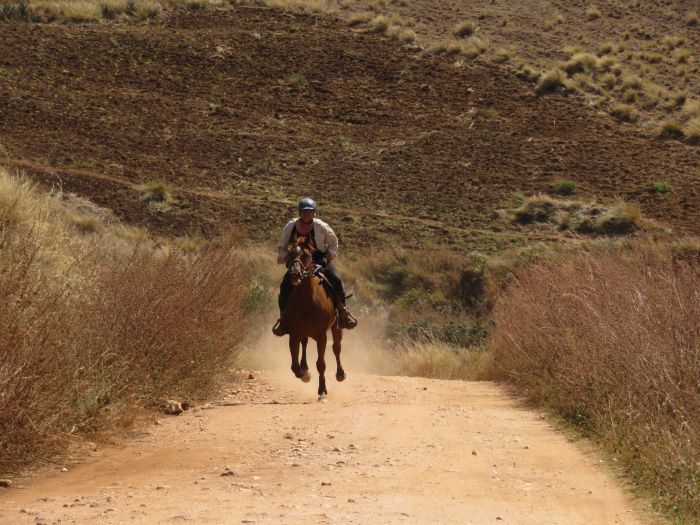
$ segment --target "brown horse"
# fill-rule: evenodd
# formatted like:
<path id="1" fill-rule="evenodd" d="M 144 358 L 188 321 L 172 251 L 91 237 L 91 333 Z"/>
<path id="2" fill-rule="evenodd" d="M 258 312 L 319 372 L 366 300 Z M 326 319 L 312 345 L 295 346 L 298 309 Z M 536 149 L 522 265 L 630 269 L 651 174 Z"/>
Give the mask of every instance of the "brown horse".
<path id="1" fill-rule="evenodd" d="M 316 367 L 319 374 L 319 385 L 318 389 L 319 401 L 324 401 L 327 394 L 324 372 L 326 368 L 325 359 L 325 352 L 327 341 L 327 330 L 331 329 L 333 341 L 332 347 L 337 363 L 336 379 L 340 382 L 346 378 L 340 359 L 342 331 L 337 322 L 333 297 L 321 281 L 318 270 L 314 265 L 311 248 L 305 243 L 305 238 L 300 237 L 298 241 L 289 245 L 289 253 L 287 260 L 293 289 L 282 314 L 282 321 L 289 330 L 289 346 L 292 360 L 291 369 L 295 376 L 306 382 L 311 381 L 307 361 L 307 346 L 309 337 L 317 342 L 318 357 Z M 300 344 L 302 349 L 301 363 L 299 359 L 299 350 Z"/>

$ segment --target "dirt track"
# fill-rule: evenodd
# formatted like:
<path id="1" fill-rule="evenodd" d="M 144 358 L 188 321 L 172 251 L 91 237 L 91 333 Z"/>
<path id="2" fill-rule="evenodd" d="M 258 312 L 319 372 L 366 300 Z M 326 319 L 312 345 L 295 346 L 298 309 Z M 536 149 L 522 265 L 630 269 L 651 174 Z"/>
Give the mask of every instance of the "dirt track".
<path id="1" fill-rule="evenodd" d="M 444 381 L 360 374 L 351 359 L 347 359 L 348 380 L 340 385 L 331 379 L 329 403 L 316 403 L 316 378 L 304 385 L 289 373 L 284 346 L 276 342 L 273 365 L 281 370 L 243 375 L 229 386 L 220 401 L 193 409 L 180 416 L 163 419 L 161 425 L 149 428 L 123 448 L 98 450 L 86 462 L 26 483 L 24 488 L 0 492 L 0 522 L 4 524 L 41 523 L 153 524 L 158 523 L 425 523 L 584 524 L 641 523 L 639 515 L 592 454 L 586 454 L 555 430 L 543 416 L 523 408 L 495 384 Z M 228 466 L 236 475 L 221 476 Z"/>

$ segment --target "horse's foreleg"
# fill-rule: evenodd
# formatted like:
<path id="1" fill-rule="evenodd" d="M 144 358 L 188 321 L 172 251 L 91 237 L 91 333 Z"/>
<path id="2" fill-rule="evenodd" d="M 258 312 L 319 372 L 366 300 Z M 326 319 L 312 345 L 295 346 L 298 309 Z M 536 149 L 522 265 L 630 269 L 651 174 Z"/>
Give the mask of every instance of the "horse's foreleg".
<path id="1" fill-rule="evenodd" d="M 291 364 L 291 369 L 294 374 L 297 378 L 303 378 L 303 373 L 299 361 L 299 351 L 300 339 L 293 337 L 290 334 L 289 343 L 292 363 Z"/>
<path id="2" fill-rule="evenodd" d="M 336 373 L 336 377 L 337 381 L 342 382 L 347 377 L 343 369 L 340 358 L 341 349 L 342 333 L 342 329 L 340 329 L 335 326 L 332 327 L 333 346 L 332 346 L 336 361 L 337 369 Z"/>
<path id="3" fill-rule="evenodd" d="M 318 357 L 316 364 L 317 370 L 319 374 L 319 383 L 318 394 L 320 397 L 328 395 L 327 394 L 325 379 L 324 373 L 326 368 L 325 359 L 325 350 L 327 341 L 327 337 L 325 333 L 317 339 Z"/>
<path id="4" fill-rule="evenodd" d="M 310 381 L 311 377 L 309 372 L 309 368 L 307 362 L 307 351 L 308 337 L 303 337 L 301 340 L 302 355 L 301 362 L 300 367 L 301 365 L 302 378 L 301 376 L 302 381 L 306 383 Z"/>

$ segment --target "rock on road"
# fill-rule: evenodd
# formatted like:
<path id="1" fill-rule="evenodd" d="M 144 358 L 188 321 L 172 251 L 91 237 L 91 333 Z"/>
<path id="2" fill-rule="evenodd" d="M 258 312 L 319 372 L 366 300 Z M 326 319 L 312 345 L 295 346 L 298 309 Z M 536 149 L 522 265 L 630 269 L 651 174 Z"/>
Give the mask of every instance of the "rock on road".
<path id="1" fill-rule="evenodd" d="M 159 524 L 179 523 L 214 524 L 402 523 L 477 524 L 633 524 L 645 521 L 592 453 L 586 453 L 556 430 L 541 414 L 525 409 L 496 384 L 354 374 L 348 367 L 348 380 L 341 384 L 334 382 L 334 363 L 330 363 L 329 403 L 316 403 L 316 377 L 306 386 L 292 377 L 291 372 L 261 372 L 232 383 L 220 401 L 193 409 L 177 417 L 164 417 L 160 425 L 150 427 L 122 447 L 97 450 L 81 464 L 25 482 L 23 487 L 0 491 L 0 523 Z"/>

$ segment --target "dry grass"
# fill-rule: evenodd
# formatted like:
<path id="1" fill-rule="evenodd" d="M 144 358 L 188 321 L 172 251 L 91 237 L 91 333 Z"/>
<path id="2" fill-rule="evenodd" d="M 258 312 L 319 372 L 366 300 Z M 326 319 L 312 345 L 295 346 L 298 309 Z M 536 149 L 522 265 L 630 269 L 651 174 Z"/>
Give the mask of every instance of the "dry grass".
<path id="1" fill-rule="evenodd" d="M 699 24 L 700 22 L 700 16 L 697 11 L 689 11 L 686 15 L 685 19 L 686 23 L 690 26 L 695 26 Z"/>
<path id="2" fill-rule="evenodd" d="M 517 75 L 521 78 L 533 82 L 539 80 L 541 76 L 541 72 L 537 70 L 529 64 L 523 63 L 519 66 Z"/>
<path id="3" fill-rule="evenodd" d="M 488 48 L 488 43 L 477 37 L 473 36 L 465 40 L 453 40 L 437 44 L 431 47 L 430 51 L 437 54 L 449 56 L 459 55 L 474 59 L 484 53 Z"/>
<path id="4" fill-rule="evenodd" d="M 636 121 L 639 117 L 639 113 L 637 109 L 633 106 L 629 104 L 623 103 L 616 103 L 611 106 L 610 110 L 610 114 L 620 121 L 625 122 L 632 122 Z"/>
<path id="5" fill-rule="evenodd" d="M 667 35 L 660 40 L 660 44 L 670 50 L 677 48 L 685 43 L 685 38 L 683 37 L 672 35 Z"/>
<path id="6" fill-rule="evenodd" d="M 594 6 L 590 6 L 592 7 L 587 8 L 585 12 L 586 16 L 588 20 L 595 20 L 601 17 L 603 15 L 602 14 L 598 7 Z"/>
<path id="7" fill-rule="evenodd" d="M 563 87 L 566 79 L 566 74 L 560 69 L 554 69 L 544 73 L 540 78 L 536 86 L 536 92 L 540 94 L 553 91 L 560 87 Z"/>
<path id="8" fill-rule="evenodd" d="M 482 348 L 462 349 L 438 342 L 425 342 L 417 343 L 405 342 L 391 352 L 391 358 L 392 367 L 387 373 L 410 376 L 454 380 L 477 380 L 483 378 L 491 362 L 491 354 L 485 352 Z"/>
<path id="9" fill-rule="evenodd" d="M 682 64 L 688 63 L 691 59 L 692 55 L 691 51 L 685 48 L 681 48 L 679 49 L 675 49 L 673 53 L 673 57 L 676 62 Z"/>
<path id="10" fill-rule="evenodd" d="M 460 38 L 470 36 L 477 31 L 478 27 L 477 23 L 472 20 L 469 20 L 458 23 L 453 29 L 451 33 L 455 36 Z"/>
<path id="11" fill-rule="evenodd" d="M 594 55 L 590 53 L 579 52 L 573 55 L 569 61 L 562 65 L 562 68 L 567 74 L 572 75 L 576 73 L 587 72 L 592 72 L 596 70 L 598 63 L 598 58 Z"/>
<path id="12" fill-rule="evenodd" d="M 353 13 L 349 18 L 348 22 L 350 26 L 354 26 L 366 23 L 372 20 L 375 16 L 370 12 L 365 11 L 361 12 Z"/>
<path id="13" fill-rule="evenodd" d="M 4 18 L 14 18 L 28 21 L 43 22 L 61 21 L 66 22 L 97 22 L 101 20 L 108 20 L 133 18 L 143 20 L 158 16 L 163 11 L 183 8 L 194 11 L 222 5 L 224 0 L 28 0 L 14 4 L 1 4 L 6 6 L 1 13 Z M 274 9 L 293 11 L 309 11 L 314 12 L 331 10 L 325 0 L 235 0 L 239 3 L 264 6 Z"/>
<path id="14" fill-rule="evenodd" d="M 639 207 L 632 203 L 619 201 L 611 205 L 602 205 L 597 203 L 553 198 L 547 195 L 535 195 L 525 199 L 520 206 L 512 210 L 509 215 L 513 222 L 520 224 L 547 224 L 555 227 L 559 230 L 569 230 L 580 234 L 597 235 L 625 235 L 634 233 L 641 230 L 655 230 L 659 228 L 654 222 L 643 218 Z M 571 181 L 562 181 L 566 186 L 571 187 Z"/>
<path id="15" fill-rule="evenodd" d="M 499 48 L 494 52 L 494 56 L 492 60 L 497 63 L 503 63 L 507 62 L 512 59 L 515 55 L 515 51 L 511 48 Z"/>
<path id="16" fill-rule="evenodd" d="M 413 30 L 404 28 L 400 26 L 389 26 L 385 32 L 385 35 L 390 38 L 406 44 L 413 43 L 417 40 L 417 35 Z"/>
<path id="17" fill-rule="evenodd" d="M 683 133 L 687 141 L 693 144 L 700 144 L 700 117 L 696 117 L 689 120 L 683 127 Z"/>
<path id="18" fill-rule="evenodd" d="M 612 53 L 615 49 L 615 45 L 611 42 L 604 42 L 598 46 L 598 48 L 597 52 L 599 56 L 607 55 Z"/>
<path id="19" fill-rule="evenodd" d="M 37 195 L 28 184 L 1 172 L 0 177 L 0 268 L 0 323 L 3 335 L 0 341 L 0 472 L 7 472 L 62 449 L 69 434 L 93 432 L 106 426 L 128 423 L 138 409 L 161 395 L 195 396 L 207 391 L 217 370 L 232 358 L 245 332 L 241 319 L 248 278 L 229 241 L 207 247 L 199 254 L 189 256 L 168 243 L 153 244 L 142 232 L 108 223 L 84 210 L 86 206 L 69 207 L 58 199 Z"/>
<path id="20" fill-rule="evenodd" d="M 663 121 L 660 125 L 659 130 L 659 135 L 663 137 L 678 138 L 682 138 L 684 134 L 683 131 L 683 124 L 679 121 L 672 119 Z"/>
<path id="21" fill-rule="evenodd" d="M 626 75 L 622 77 L 622 87 L 625 88 L 637 89 L 641 89 L 643 85 L 643 81 L 639 76 L 635 75 Z"/>
<path id="22" fill-rule="evenodd" d="M 695 522 L 700 516 L 700 392 L 700 246 L 698 242 L 666 248 L 650 245 L 635 249 L 615 248 L 560 258 L 519 272 L 495 311 L 496 327 L 488 345 L 494 357 L 493 376 L 514 382 L 533 400 L 555 410 L 568 420 L 604 443 L 639 484 L 655 491 L 666 510 L 675 515 L 678 522 Z"/>
<path id="23" fill-rule="evenodd" d="M 611 73 L 606 73 L 600 77 L 600 83 L 604 86 L 609 89 L 614 89 L 616 85 L 618 80 L 617 76 Z"/>
<path id="24" fill-rule="evenodd" d="M 163 181 L 152 181 L 152 182 L 141 184 L 138 189 L 142 200 L 147 203 L 159 203 L 168 204 L 172 202 L 173 200 L 172 192 L 169 185 Z"/>

